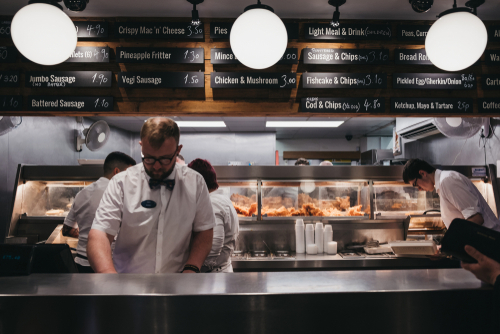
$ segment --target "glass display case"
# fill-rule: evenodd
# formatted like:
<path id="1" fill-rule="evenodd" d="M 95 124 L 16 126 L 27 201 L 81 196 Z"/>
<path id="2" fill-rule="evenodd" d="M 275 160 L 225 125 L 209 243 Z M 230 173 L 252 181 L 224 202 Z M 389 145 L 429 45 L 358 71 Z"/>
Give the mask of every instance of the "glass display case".
<path id="1" fill-rule="evenodd" d="M 256 181 L 236 182 L 219 182 L 219 189 L 223 191 L 224 195 L 230 199 L 240 219 L 249 220 L 256 220 L 258 211 L 257 208 L 257 202 L 258 182 Z"/>

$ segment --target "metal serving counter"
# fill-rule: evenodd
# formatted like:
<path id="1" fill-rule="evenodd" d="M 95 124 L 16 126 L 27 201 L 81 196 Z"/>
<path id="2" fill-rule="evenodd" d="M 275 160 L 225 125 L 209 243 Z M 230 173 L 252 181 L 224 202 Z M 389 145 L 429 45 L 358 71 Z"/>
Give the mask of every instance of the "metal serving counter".
<path id="1" fill-rule="evenodd" d="M 23 277 L 0 278 L 0 333 L 164 333 L 311 333 L 315 331 L 327 332 L 370 333 L 499 333 L 499 300 L 492 287 L 483 285 L 472 274 L 461 269 L 429 269 L 425 270 L 308 272 L 286 273 L 183 274 L 138 275 L 134 274 L 109 275 L 86 274 L 34 275 Z"/>

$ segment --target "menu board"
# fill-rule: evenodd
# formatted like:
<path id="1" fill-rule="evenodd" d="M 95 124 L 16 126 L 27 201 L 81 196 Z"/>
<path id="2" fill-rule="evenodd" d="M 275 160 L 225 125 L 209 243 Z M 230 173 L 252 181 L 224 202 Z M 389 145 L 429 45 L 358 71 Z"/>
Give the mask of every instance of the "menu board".
<path id="1" fill-rule="evenodd" d="M 433 65 L 426 53 L 425 49 L 395 49 L 395 64 L 399 65 L 400 64 L 423 65 Z"/>
<path id="2" fill-rule="evenodd" d="M 303 48 L 303 60 L 304 64 L 389 64 L 389 49 L 329 49 L 307 48 Z"/>
<path id="3" fill-rule="evenodd" d="M 383 113 L 385 110 L 385 102 L 384 98 L 330 98 L 309 97 L 301 99 L 301 112 L 322 113 Z"/>
<path id="4" fill-rule="evenodd" d="M 118 87 L 129 88 L 204 88 L 204 72 L 120 72 L 118 75 Z"/>
<path id="5" fill-rule="evenodd" d="M 75 51 L 72 54 L 64 63 L 109 63 L 109 47 L 76 47 Z"/>
<path id="6" fill-rule="evenodd" d="M 20 83 L 20 75 L 19 71 L 0 71 L 0 87 L 19 87 Z"/>
<path id="7" fill-rule="evenodd" d="M 116 47 L 116 62 L 121 63 L 171 63 L 194 64 L 204 64 L 204 48 L 172 48 L 150 47 Z"/>
<path id="8" fill-rule="evenodd" d="M 400 41 L 424 41 L 431 26 L 432 25 L 397 25 L 397 39 Z"/>
<path id="9" fill-rule="evenodd" d="M 481 80 L 481 85 L 483 90 L 485 90 L 500 89 L 500 74 L 483 74 Z"/>
<path id="10" fill-rule="evenodd" d="M 230 33 L 233 22 L 210 22 L 210 39 L 230 39 Z M 284 23 L 285 27 L 287 31 L 288 39 L 298 39 L 298 35 L 299 28 L 298 23 Z"/>
<path id="11" fill-rule="evenodd" d="M 391 27 L 389 25 L 381 24 L 343 24 L 340 26 L 335 28 L 328 24 L 304 23 L 304 27 L 305 39 L 320 40 L 390 40 L 392 35 Z"/>
<path id="12" fill-rule="evenodd" d="M 16 47 L 12 46 L 0 46 L 0 63 L 12 63 L 16 62 L 17 58 L 18 51 L 17 51 Z"/>
<path id="13" fill-rule="evenodd" d="M 486 50 L 484 53 L 484 57 L 486 65 L 500 65 L 500 50 Z"/>
<path id="14" fill-rule="evenodd" d="M 476 78 L 474 74 L 444 73 L 393 73 L 393 88 L 398 89 L 476 89 Z"/>
<path id="15" fill-rule="evenodd" d="M 237 58 L 233 53 L 231 48 L 211 48 L 211 64 L 241 64 Z M 276 64 L 298 64 L 298 48 L 287 48 L 284 54 L 281 58 Z"/>
<path id="16" fill-rule="evenodd" d="M 22 96 L 20 95 L 0 95 L 0 111 L 21 111 L 22 109 Z"/>
<path id="17" fill-rule="evenodd" d="M 54 96 L 28 96 L 28 104 L 27 106 L 29 111 L 113 111 L 113 97 L 105 96 Z"/>
<path id="18" fill-rule="evenodd" d="M 478 109 L 479 113 L 500 113 L 500 98 L 479 98 L 478 101 Z"/>
<path id="19" fill-rule="evenodd" d="M 296 73 L 264 73 L 254 72 L 250 73 L 236 72 L 213 72 L 211 75 L 211 88 L 255 88 L 259 89 L 264 88 L 282 88 L 289 89 L 296 88 Z"/>
<path id="20" fill-rule="evenodd" d="M 422 112 L 427 114 L 434 113 L 472 113 L 473 109 L 473 98 L 395 98 L 391 98 L 391 113 L 417 113 Z"/>
<path id="21" fill-rule="evenodd" d="M 493 25 L 495 26 L 490 26 L 486 29 L 488 29 L 488 41 L 491 42 L 500 42 L 500 25 Z"/>
<path id="22" fill-rule="evenodd" d="M 145 39 L 143 38 L 166 39 L 195 39 L 200 40 L 204 39 L 203 24 L 196 26 L 191 24 L 191 22 L 115 22 L 115 37 L 120 38 L 138 38 Z"/>
<path id="23" fill-rule="evenodd" d="M 387 75 L 384 73 L 313 73 L 303 73 L 302 78 L 303 88 L 342 88 L 365 89 L 378 89 L 387 87 Z"/>
<path id="24" fill-rule="evenodd" d="M 77 32 L 77 36 L 79 39 L 92 38 L 108 38 L 108 22 L 104 21 L 74 21 L 75 27 Z"/>
<path id="25" fill-rule="evenodd" d="M 49 87 L 58 88 L 81 87 L 111 87 L 112 73 L 111 71 L 28 71 L 25 76 L 25 87 Z"/>
<path id="26" fill-rule="evenodd" d="M 10 37 L 11 35 L 11 21 L 0 21 L 0 38 Z"/>

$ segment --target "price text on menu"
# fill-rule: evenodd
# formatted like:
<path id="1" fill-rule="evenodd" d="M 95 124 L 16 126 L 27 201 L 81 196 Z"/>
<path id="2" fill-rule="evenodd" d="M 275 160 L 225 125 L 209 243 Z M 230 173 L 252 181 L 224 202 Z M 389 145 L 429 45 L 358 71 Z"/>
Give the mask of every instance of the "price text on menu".
<path id="1" fill-rule="evenodd" d="M 108 22 L 104 21 L 74 21 L 75 27 L 77 31 L 77 36 L 79 39 L 90 38 L 107 38 L 109 33 L 108 32 Z"/>
<path id="2" fill-rule="evenodd" d="M 54 96 L 28 96 L 28 110 L 33 111 L 113 111 L 113 97 L 105 96 L 107 97 L 89 96 Z"/>
<path id="3" fill-rule="evenodd" d="M 304 29 L 305 39 L 322 40 L 337 40 L 341 39 L 350 40 L 390 40 L 392 36 L 391 26 L 383 24 L 343 24 L 337 28 L 333 27 L 329 24 L 304 23 Z"/>
<path id="4" fill-rule="evenodd" d="M 211 75 L 211 88 L 250 88 L 263 89 L 267 88 L 288 89 L 296 88 L 296 73 L 254 73 L 232 72 L 213 72 Z"/>
<path id="5" fill-rule="evenodd" d="M 311 88 L 315 89 L 330 88 L 341 88 L 364 89 L 372 89 L 387 88 L 387 75 L 384 73 L 304 73 L 302 76 L 303 88 Z"/>
<path id="6" fill-rule="evenodd" d="M 35 71 L 31 72 L 26 72 L 25 79 L 25 87 L 49 87 L 56 88 L 79 87 L 111 87 L 112 73 L 111 71 Z"/>
<path id="7" fill-rule="evenodd" d="M 456 98 L 391 98 L 391 113 L 415 113 L 423 112 L 427 114 L 436 113 L 473 113 L 473 98 L 462 98 L 464 99 Z"/>
<path id="8" fill-rule="evenodd" d="M 393 88 L 398 89 L 476 89 L 476 78 L 474 74 L 446 73 L 393 73 Z"/>
<path id="9" fill-rule="evenodd" d="M 171 48 L 149 47 L 116 47 L 116 62 L 121 63 L 171 63 L 194 64 L 204 64 L 204 48 Z"/>
<path id="10" fill-rule="evenodd" d="M 303 51 L 303 58 L 304 64 L 389 64 L 389 49 L 331 49 L 309 48 L 305 48 Z"/>
<path id="11" fill-rule="evenodd" d="M 22 96 L 18 95 L 0 95 L 0 111 L 21 111 L 22 109 Z"/>
<path id="12" fill-rule="evenodd" d="M 330 98 L 309 97 L 301 99 L 301 112 L 322 113 L 383 113 L 385 110 L 385 102 L 384 98 Z"/>
<path id="13" fill-rule="evenodd" d="M 211 48 L 211 64 L 240 64 L 240 62 L 234 54 L 230 48 Z M 284 54 L 281 58 L 276 64 L 298 64 L 298 48 L 287 48 Z"/>
<path id="14" fill-rule="evenodd" d="M 129 88 L 204 88 L 204 72 L 120 72 L 118 75 L 118 87 Z"/>
<path id="15" fill-rule="evenodd" d="M 12 63 L 16 62 L 18 53 L 16 47 L 12 46 L 0 46 L 0 63 Z"/>
<path id="16" fill-rule="evenodd" d="M 188 22 L 184 23 L 180 22 L 118 22 L 115 25 L 115 37 L 122 38 L 147 38 L 170 39 L 204 39 L 203 25 L 195 26 Z"/>

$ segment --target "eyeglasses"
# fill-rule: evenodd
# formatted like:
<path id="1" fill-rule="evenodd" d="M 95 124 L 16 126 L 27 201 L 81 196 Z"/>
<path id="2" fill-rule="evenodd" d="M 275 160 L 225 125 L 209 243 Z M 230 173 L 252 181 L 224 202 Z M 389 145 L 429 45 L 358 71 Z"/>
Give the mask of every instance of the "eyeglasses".
<path id="1" fill-rule="evenodd" d="M 157 161 L 162 165 L 167 165 L 171 163 L 175 158 L 177 154 L 177 149 L 176 152 L 170 157 L 155 158 L 153 157 L 142 157 L 143 164 L 144 163 L 148 165 L 154 165 Z"/>

